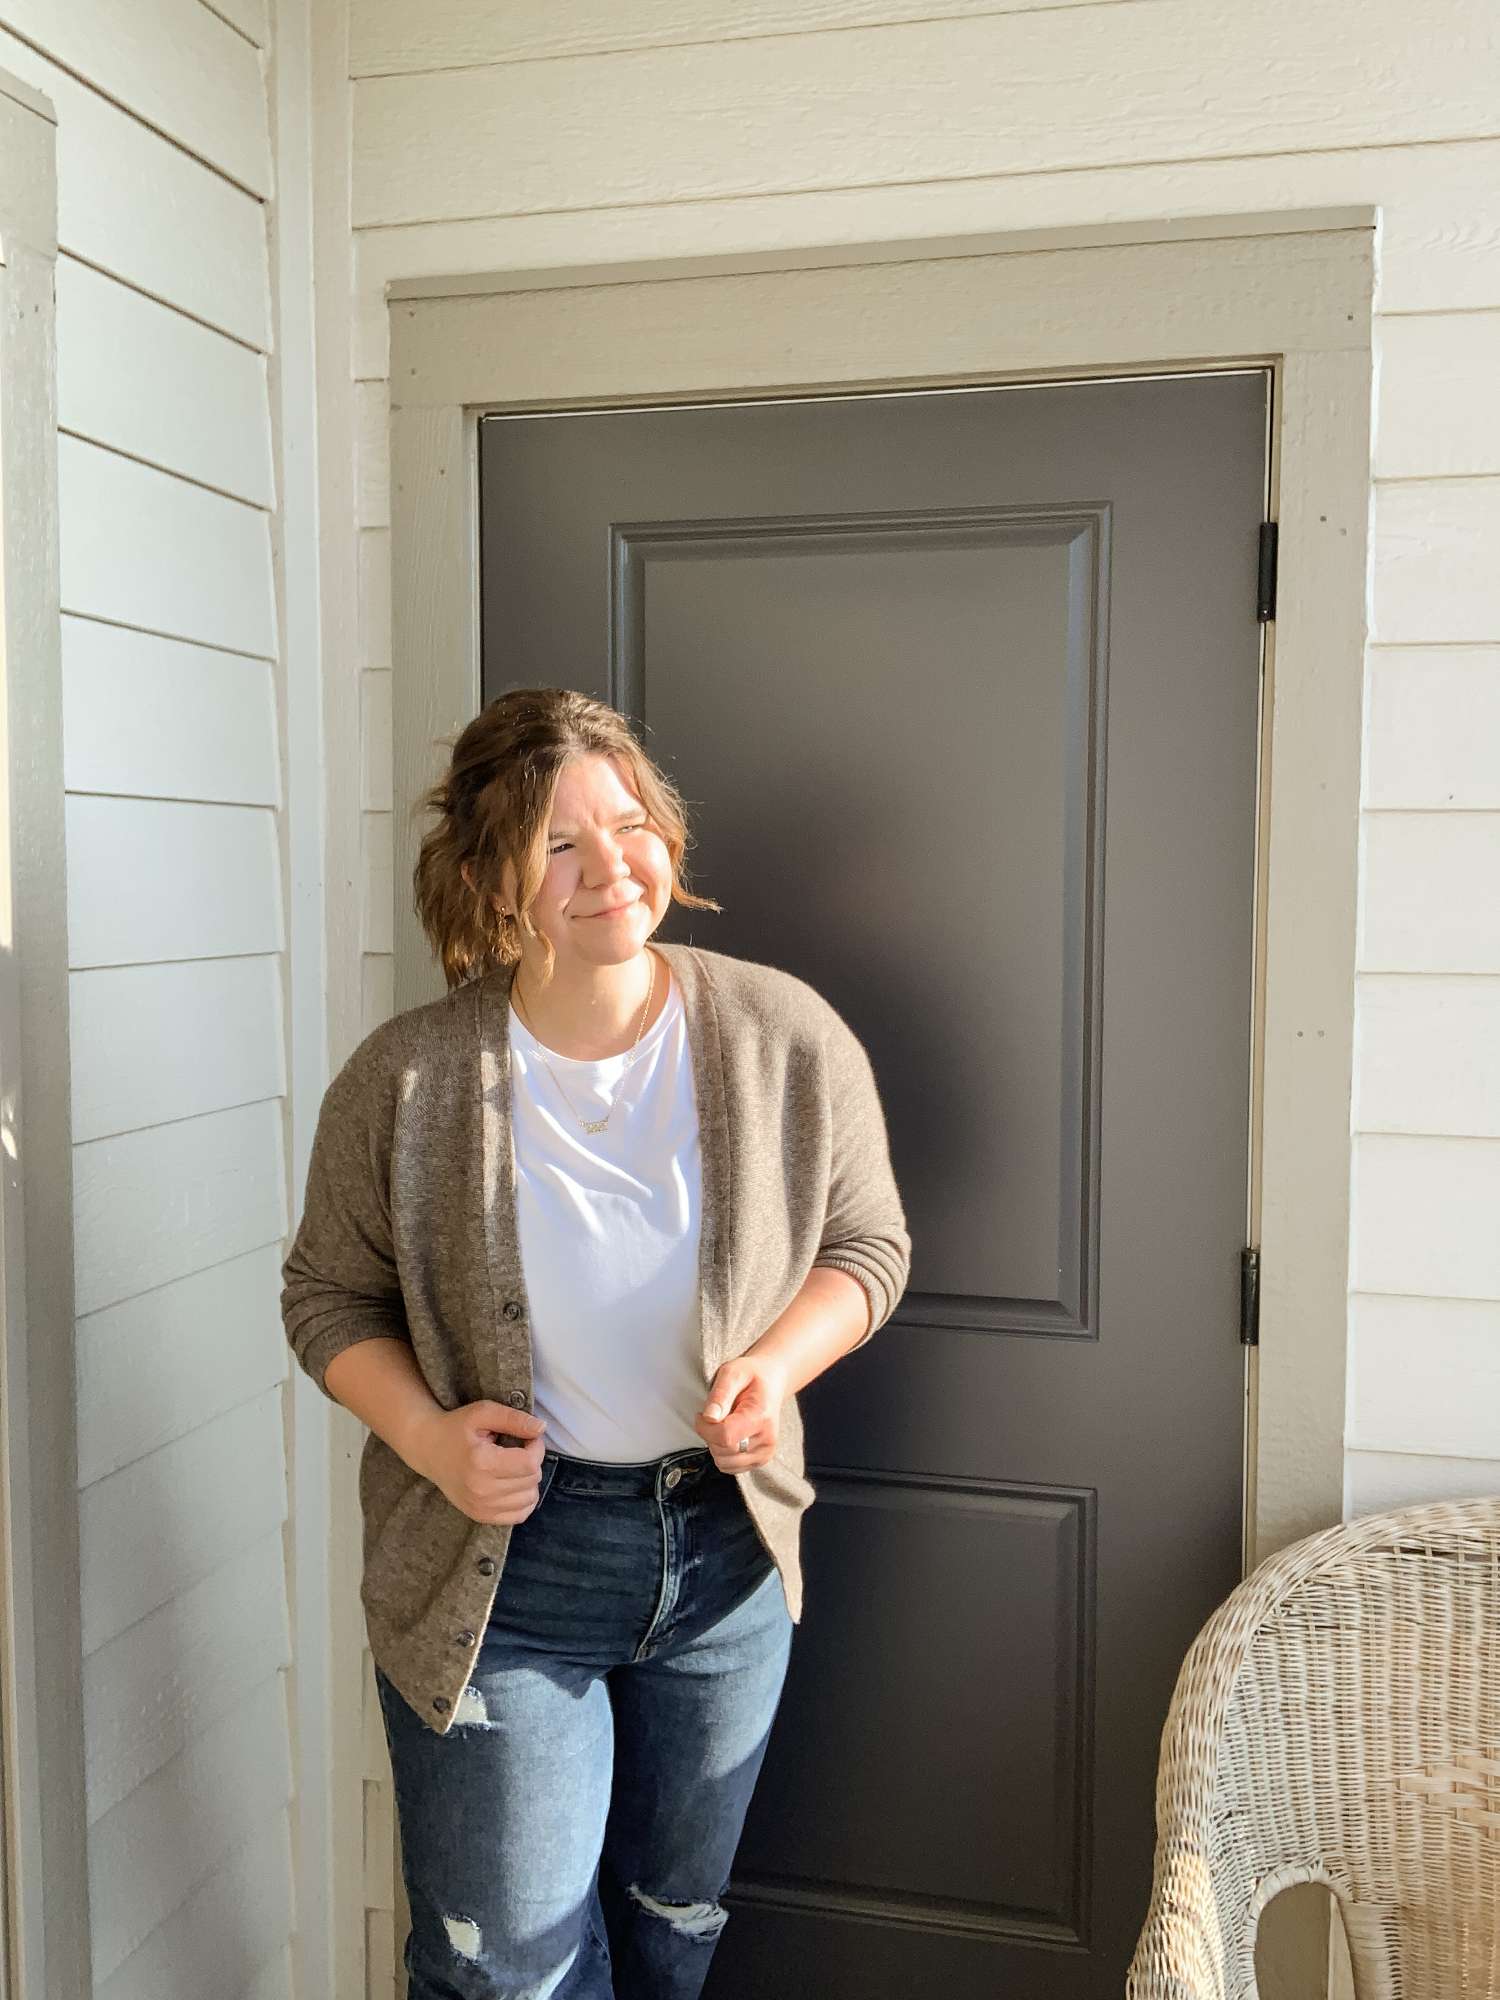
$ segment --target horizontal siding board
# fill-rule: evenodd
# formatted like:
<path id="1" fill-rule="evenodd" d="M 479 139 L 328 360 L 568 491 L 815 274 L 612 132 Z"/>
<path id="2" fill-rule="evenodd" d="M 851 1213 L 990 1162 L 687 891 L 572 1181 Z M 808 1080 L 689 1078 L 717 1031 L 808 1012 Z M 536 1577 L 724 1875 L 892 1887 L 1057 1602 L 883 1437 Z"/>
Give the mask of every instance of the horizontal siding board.
<path id="1" fill-rule="evenodd" d="M 213 2000 L 280 2000 L 285 1989 L 263 1982 L 276 1976 L 276 1958 L 286 1959 L 286 1949 L 273 1941 L 290 1933 L 294 1920 L 290 1818 L 286 1809 L 279 1805 L 252 1827 L 215 1870 L 196 1883 L 188 1895 L 114 1973 L 94 1987 L 93 2000 Z"/>
<path id="2" fill-rule="evenodd" d="M 287 1230 L 280 1103 L 273 1100 L 88 1143 L 74 1148 L 76 1310 L 88 1314 L 279 1240 Z"/>
<path id="3" fill-rule="evenodd" d="M 471 0 L 439 0 L 418 9 L 408 0 L 363 0 L 350 22 L 350 70 L 355 77 L 533 60 L 546 57 L 595 55 L 687 42 L 701 42 L 910 23 L 913 11 L 909 0 L 758 0 L 752 7 L 732 0 L 639 0 L 627 11 L 614 0 L 573 0 L 561 10 L 550 0 L 512 0 L 504 7 L 475 8 Z M 1027 11 L 1040 6 L 1098 4 L 1098 0 L 943 0 L 942 15 L 956 17 Z"/>
<path id="4" fill-rule="evenodd" d="M 384 285 L 392 279 L 489 270 L 525 271 L 720 253 L 763 253 L 814 245 L 943 237 L 970 231 L 1020 231 L 1153 221 L 1164 215 L 1196 217 L 1366 204 L 1381 206 L 1380 302 L 1387 312 L 1500 306 L 1500 143 L 1487 141 L 1116 167 L 1097 171 L 980 176 L 965 181 L 800 193 L 713 202 L 643 203 L 538 215 L 511 215 L 357 231 L 354 372 L 362 378 L 387 375 L 388 328 Z"/>
<path id="5" fill-rule="evenodd" d="M 1500 879 L 1500 812 L 1392 812 L 1365 812 L 1358 964 L 1363 971 L 1500 973 L 1500 897 L 1494 890 Z"/>
<path id="6" fill-rule="evenodd" d="M 76 971 L 70 977 L 73 1137 L 81 1142 L 281 1096 L 286 1087 L 280 965 L 274 956 L 195 960 Z"/>
<path id="7" fill-rule="evenodd" d="M 1380 35 L 1351 34 L 1342 13 L 1273 0 L 1249 8 L 1226 0 L 1163 0 L 1149 7 L 1077 8 L 628 53 L 587 61 L 536 62 L 364 81 L 354 86 L 354 222 L 402 222 L 1015 173 L 1223 155 L 1488 137 L 1500 129 L 1500 24 L 1481 8 L 1450 0 L 1424 34 L 1403 36 L 1399 62 Z"/>
<path id="8" fill-rule="evenodd" d="M 1379 165 L 1365 169 L 1366 185 L 1377 182 L 1391 192 L 1375 196 L 1383 205 L 1380 292 L 1381 308 L 1388 313 L 1477 310 L 1500 305 L 1500 187 L 1494 179 L 1495 145 L 1435 149 L 1425 158 L 1408 150 L 1376 156 Z M 1316 156 L 1307 163 L 1317 172 L 1331 164 L 1332 156 Z M 1293 172 L 1305 164 L 1296 160 L 1286 163 Z M 1365 156 L 1354 154 L 1356 172 Z"/>
<path id="9" fill-rule="evenodd" d="M 71 72 L 96 86 L 144 122 L 262 198 L 271 191 L 264 70 L 257 52 L 244 38 L 197 0 L 133 0 L 125 9 L 108 0 L 6 0 L 5 26 Z"/>
<path id="10" fill-rule="evenodd" d="M 161 960 L 278 952 L 283 941 L 275 815 L 260 808 L 74 794 L 66 801 L 70 964 L 75 969 Z"/>
<path id="11" fill-rule="evenodd" d="M 258 506 L 271 506 L 274 496 L 265 358 L 241 343 L 66 256 L 56 271 L 59 423 L 63 429 L 165 470 L 176 472 Z"/>
<path id="12" fill-rule="evenodd" d="M 1500 977 L 1364 975 L 1358 980 L 1355 1126 L 1364 1131 L 1500 1138 Z"/>
<path id="13" fill-rule="evenodd" d="M 1365 803 L 1373 808 L 1422 809 L 1500 809 L 1500 648 L 1376 647 L 1370 649 L 1367 662 L 1369 701 L 1365 767 Z"/>
<path id="14" fill-rule="evenodd" d="M 81 1579 L 86 1657 L 253 1545 L 274 1533 L 286 1515 L 286 1476 L 280 1389 L 271 1390 L 88 1488 L 80 1496 Z"/>
<path id="15" fill-rule="evenodd" d="M 288 1374 L 290 1351 L 282 1329 L 279 1308 L 281 1243 L 270 1244 L 81 1317 L 77 1330 L 78 1481 L 83 1489 L 264 1393 Z"/>
<path id="16" fill-rule="evenodd" d="M 185 1900 L 186 1892 L 222 1866 L 244 1839 L 246 1828 L 258 1826 L 285 1805 L 291 1790 L 285 1691 L 280 1673 L 262 1684 L 90 1830 L 89 1847 L 95 1986 L 116 1971 Z M 260 1934 L 257 1960 L 275 1938 Z"/>
<path id="17" fill-rule="evenodd" d="M 63 610 L 267 658 L 276 656 L 276 631 L 268 517 L 263 511 L 79 439 L 59 437 L 60 559 Z"/>
<path id="18" fill-rule="evenodd" d="M 279 1527 L 95 1651 L 84 1665 L 84 1710 L 89 1822 L 98 1821 L 204 1731 L 228 1716 L 264 1682 L 292 1661 L 281 1531 Z"/>
<path id="19" fill-rule="evenodd" d="M 48 94 L 58 113 L 58 231 L 60 248 L 255 347 L 269 346 L 269 287 L 265 206 L 11 35 L 0 32 L 0 63 Z"/>
<path id="20" fill-rule="evenodd" d="M 1378 396 L 1374 465 L 1377 477 L 1420 478 L 1500 474 L 1500 396 L 1495 395 L 1495 379 L 1500 367 L 1500 312 L 1404 316 L 1385 319 L 1378 325 Z"/>
<path id="21" fill-rule="evenodd" d="M 1500 1140 L 1361 1133 L 1354 1141 L 1352 1282 L 1356 1290 L 1437 1298 L 1500 1300 L 1500 1231 L 1494 1226 L 1500 1211 Z"/>
<path id="22" fill-rule="evenodd" d="M 69 790 L 275 807 L 281 802 L 273 663 L 68 615 L 62 622 L 65 780 Z"/>
<path id="23" fill-rule="evenodd" d="M 1383 1453 L 1352 1451 L 1346 1461 L 1347 1509 L 1352 1516 L 1430 1501 L 1485 1497 L 1500 1494 L 1500 1457 L 1473 1459 L 1446 1458 L 1432 1455 Z"/>
<path id="24" fill-rule="evenodd" d="M 1375 489 L 1374 540 L 1373 639 L 1386 644 L 1441 643 L 1497 643 L 1500 635 L 1500 478 L 1380 483 Z"/>
<path id="25" fill-rule="evenodd" d="M 1358 1294 L 1351 1299 L 1351 1396 L 1348 1442 L 1356 1450 L 1484 1459 L 1500 1454 L 1500 1303 L 1382 1297 Z"/>

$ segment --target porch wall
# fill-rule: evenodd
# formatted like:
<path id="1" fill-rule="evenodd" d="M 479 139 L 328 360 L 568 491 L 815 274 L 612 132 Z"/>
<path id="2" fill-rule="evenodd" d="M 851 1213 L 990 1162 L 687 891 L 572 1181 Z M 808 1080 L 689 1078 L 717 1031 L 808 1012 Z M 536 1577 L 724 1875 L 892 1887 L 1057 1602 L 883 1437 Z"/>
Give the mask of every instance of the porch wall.
<path id="1" fill-rule="evenodd" d="M 276 499 L 268 367 L 273 313 L 266 212 L 271 176 L 264 0 L 131 0 L 0 0 L 0 62 L 46 94 L 57 112 L 60 253 L 57 270 L 60 538 L 76 1249 L 79 1500 L 94 2000 L 287 2000 L 292 1919 L 282 1383 L 288 1369 L 276 1298 L 284 1228 L 281 787 L 277 714 L 278 604 L 272 565 Z"/>
<path id="2" fill-rule="evenodd" d="M 1500 25 L 1488 0 L 1431 0 L 1418 27 L 1400 0 L 1349 9 L 1289 0 L 946 0 L 929 8 L 881 0 L 648 0 L 475 8 L 460 0 L 326 0 L 320 48 L 332 101 L 348 78 L 350 133 L 324 188 L 325 214 L 354 220 L 348 303 L 343 237 L 321 333 L 346 375 L 346 433 L 324 437 L 334 465 L 354 454 L 335 619 L 358 632 L 358 653 L 333 666 L 360 715 L 360 791 L 331 822 L 332 874 L 358 874 L 363 898 L 332 934 L 349 992 L 333 1036 L 345 1048 L 391 1009 L 390 671 L 386 283 L 387 278 L 1286 208 L 1378 204 L 1382 212 L 1376 346 L 1377 392 L 1356 1013 L 1346 1510 L 1500 1486 L 1500 848 L 1500 405 L 1493 388 L 1500 343 Z M 392 1991 L 389 1824 L 376 1717 L 366 1717 L 370 1995 Z"/>

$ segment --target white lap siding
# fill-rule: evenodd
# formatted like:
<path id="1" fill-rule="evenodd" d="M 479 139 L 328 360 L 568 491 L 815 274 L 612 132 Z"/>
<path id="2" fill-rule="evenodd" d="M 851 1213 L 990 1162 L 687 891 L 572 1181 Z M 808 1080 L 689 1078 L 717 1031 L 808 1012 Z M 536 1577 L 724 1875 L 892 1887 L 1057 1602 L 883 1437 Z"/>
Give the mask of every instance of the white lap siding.
<path id="1" fill-rule="evenodd" d="M 286 1224 L 279 657 L 267 202 L 271 191 L 266 12 L 258 1 L 0 0 L 0 62 L 47 94 L 58 115 L 57 373 L 76 1259 L 79 1483 L 90 1913 L 95 2000 L 290 2000 L 293 1923 L 283 1385 L 287 1372 L 276 1294 Z"/>

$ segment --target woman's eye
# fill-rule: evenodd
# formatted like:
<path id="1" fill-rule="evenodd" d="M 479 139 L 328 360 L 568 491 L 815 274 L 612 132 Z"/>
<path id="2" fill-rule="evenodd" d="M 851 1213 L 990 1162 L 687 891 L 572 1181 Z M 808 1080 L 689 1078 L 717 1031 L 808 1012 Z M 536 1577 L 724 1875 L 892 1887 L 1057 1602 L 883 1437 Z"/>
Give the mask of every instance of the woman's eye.
<path id="1" fill-rule="evenodd" d="M 644 820 L 625 824 L 620 830 L 624 832 L 645 830 L 649 825 L 649 821 Z M 548 854 L 557 854 L 573 844 L 568 841 L 563 841 L 553 844 L 549 844 Z"/>

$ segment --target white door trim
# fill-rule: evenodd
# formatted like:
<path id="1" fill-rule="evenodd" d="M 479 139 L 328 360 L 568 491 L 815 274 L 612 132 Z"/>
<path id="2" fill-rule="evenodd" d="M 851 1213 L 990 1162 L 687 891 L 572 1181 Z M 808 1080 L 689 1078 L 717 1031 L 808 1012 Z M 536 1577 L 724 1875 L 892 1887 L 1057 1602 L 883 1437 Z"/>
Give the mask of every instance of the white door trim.
<path id="1" fill-rule="evenodd" d="M 0 1261 L 0 1334 L 3 1338 L 0 1521 L 0 1670 L 6 1901 L 3 1993 L 15 2000 L 73 2000 L 91 1986 L 77 1476 L 69 987 L 60 643 L 54 298 L 56 231 L 55 113 L 45 96 L 0 72 L 0 566 L 3 571 L 3 640 L 0 644 L 0 786 Z"/>
<path id="2" fill-rule="evenodd" d="M 1248 1375 L 1246 1562 L 1342 1516 L 1356 902 L 1366 587 L 1375 211 L 1359 209 L 977 237 L 403 281 L 390 285 L 394 883 L 409 884 L 417 836 L 410 807 L 436 771 L 439 744 L 478 708 L 477 416 L 487 409 L 558 409 L 1066 379 L 1265 363 L 1275 371 L 1269 508 L 1281 531 L 1278 615 L 1268 634 L 1262 732 L 1254 1038 L 1251 1194 L 1246 1241 L 1262 1250 L 1260 1340 Z M 442 990 L 408 897 L 394 896 L 396 1006 L 405 1008 Z"/>

